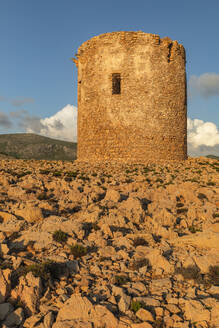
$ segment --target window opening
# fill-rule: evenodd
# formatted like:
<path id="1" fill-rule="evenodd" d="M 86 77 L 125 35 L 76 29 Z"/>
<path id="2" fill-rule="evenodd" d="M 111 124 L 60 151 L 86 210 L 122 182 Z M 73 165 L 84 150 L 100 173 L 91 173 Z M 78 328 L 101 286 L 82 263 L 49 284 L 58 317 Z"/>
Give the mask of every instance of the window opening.
<path id="1" fill-rule="evenodd" d="M 120 94 L 121 92 L 121 78 L 120 73 L 113 73 L 112 76 L 112 94 Z"/>

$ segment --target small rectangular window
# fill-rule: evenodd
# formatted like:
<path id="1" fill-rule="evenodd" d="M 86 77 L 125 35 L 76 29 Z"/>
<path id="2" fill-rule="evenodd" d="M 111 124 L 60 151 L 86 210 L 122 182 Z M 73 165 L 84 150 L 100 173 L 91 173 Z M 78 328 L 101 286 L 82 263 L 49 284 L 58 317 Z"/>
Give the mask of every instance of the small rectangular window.
<path id="1" fill-rule="evenodd" d="M 121 92 L 121 78 L 120 73 L 113 73 L 112 76 L 112 94 L 120 94 Z"/>

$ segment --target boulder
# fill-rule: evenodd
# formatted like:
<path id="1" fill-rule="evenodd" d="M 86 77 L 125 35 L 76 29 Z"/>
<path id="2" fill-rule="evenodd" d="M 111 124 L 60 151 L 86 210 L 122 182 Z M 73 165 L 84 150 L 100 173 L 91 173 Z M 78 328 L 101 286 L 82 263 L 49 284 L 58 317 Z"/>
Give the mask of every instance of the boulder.
<path id="1" fill-rule="evenodd" d="M 28 222 L 32 223 L 37 222 L 43 220 L 44 217 L 41 208 L 33 204 L 29 203 L 24 203 L 20 208 L 15 210 L 15 215 L 19 216 L 23 218 Z"/>
<path id="2" fill-rule="evenodd" d="M 2 211 L 0 211 L 0 218 L 4 219 L 3 220 L 3 222 L 7 222 L 12 220 L 16 221 L 17 220 L 16 216 L 11 213 L 6 212 Z"/>
<path id="3" fill-rule="evenodd" d="M 25 304 L 25 308 L 28 315 L 30 315 L 34 314 L 38 312 L 39 304 L 40 297 L 42 296 L 42 285 L 41 278 L 39 277 L 34 277 L 31 271 L 25 277 L 21 276 L 19 280 L 19 284 L 14 293 L 13 296 L 17 296 L 17 300 L 18 299 Z"/>
<path id="4" fill-rule="evenodd" d="M 60 322 L 75 320 L 80 320 L 86 322 L 92 322 L 94 325 L 94 327 L 102 325 L 105 325 L 106 328 L 115 328 L 118 322 L 118 321 L 110 311 L 106 307 L 99 305 L 94 306 L 86 297 L 82 297 L 81 294 L 73 294 L 70 299 L 68 299 L 58 313 L 55 328 L 59 327 L 57 324 Z"/>
<path id="5" fill-rule="evenodd" d="M 208 230 L 209 231 L 198 232 L 194 234 L 186 236 L 179 237 L 169 241 L 174 245 L 179 246 L 188 245 L 192 245 L 201 248 L 214 248 L 218 250 L 219 250 L 219 233 Z"/>
<path id="6" fill-rule="evenodd" d="M 17 308 L 17 309 L 8 315 L 5 320 L 4 323 L 7 327 L 12 327 L 21 325 L 24 319 L 24 315 L 23 310 L 22 308 Z"/>
<path id="7" fill-rule="evenodd" d="M 11 270 L 9 269 L 1 270 L 0 268 L 0 303 L 3 303 L 9 294 L 11 289 L 11 283 L 10 279 L 11 275 Z"/>
<path id="8" fill-rule="evenodd" d="M 151 312 L 148 311 L 148 310 L 141 308 L 136 312 L 136 316 L 141 320 L 144 321 L 148 321 L 153 322 L 154 320 L 153 316 L 152 316 Z"/>
<path id="9" fill-rule="evenodd" d="M 0 321 L 4 320 L 9 313 L 13 311 L 13 306 L 9 303 L 4 303 L 0 304 Z"/>
<path id="10" fill-rule="evenodd" d="M 79 320 L 75 319 L 77 320 L 68 320 L 57 322 L 51 327 L 53 328 L 93 328 L 93 326 L 91 322 L 83 321 Z"/>
<path id="11" fill-rule="evenodd" d="M 209 310 L 205 309 L 205 308 L 201 303 L 201 302 L 194 300 L 185 300 L 184 307 L 184 317 L 186 320 L 190 320 L 193 322 L 207 321 L 208 323 L 210 320 L 210 314 Z"/>
<path id="12" fill-rule="evenodd" d="M 110 188 L 108 188 L 106 192 L 106 194 L 104 200 L 107 201 L 105 200 L 110 201 L 112 201 L 116 203 L 119 202 L 120 198 L 120 194 L 117 190 Z"/>
<path id="13" fill-rule="evenodd" d="M 26 247 L 30 242 L 34 242 L 34 249 L 39 250 L 41 250 L 45 248 L 49 248 L 49 247 L 53 242 L 52 234 L 49 233 L 44 231 L 38 232 L 40 231 L 24 231 L 21 236 L 15 240 L 14 239 L 13 247 L 14 249 L 18 248 L 17 249 Z"/>

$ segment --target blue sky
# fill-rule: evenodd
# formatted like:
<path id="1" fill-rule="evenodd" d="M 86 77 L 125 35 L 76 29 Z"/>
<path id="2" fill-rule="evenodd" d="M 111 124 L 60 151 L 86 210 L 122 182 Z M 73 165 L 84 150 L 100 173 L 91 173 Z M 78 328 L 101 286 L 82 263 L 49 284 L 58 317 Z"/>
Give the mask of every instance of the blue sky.
<path id="1" fill-rule="evenodd" d="M 167 36 L 182 43 L 186 49 L 187 59 L 187 78 L 189 86 L 188 115 L 190 119 L 190 140 L 193 144 L 191 153 L 197 151 L 198 146 L 200 155 L 207 149 L 215 154 L 219 154 L 219 44 L 218 40 L 219 30 L 219 0 L 186 0 L 180 1 L 164 0 L 113 0 L 109 1 L 99 0 L 18 0 L 0 0 L 0 133 L 30 132 L 43 133 L 42 124 L 44 124 L 44 133 L 58 138 L 62 135 L 55 135 L 55 127 L 48 127 L 54 118 L 62 120 L 63 125 L 67 124 L 66 131 L 72 127 L 63 118 L 65 114 L 69 121 L 71 111 L 76 109 L 70 105 L 77 106 L 77 71 L 70 59 L 76 52 L 81 43 L 94 36 L 102 33 L 123 30 L 132 31 L 141 30 L 147 33 L 159 34 L 161 38 Z M 213 141 L 209 143 L 204 141 L 209 135 Z M 70 134 L 66 134 L 65 139 L 71 139 Z M 72 117 L 76 120 L 75 111 Z M 204 125 L 208 122 L 214 125 Z"/>

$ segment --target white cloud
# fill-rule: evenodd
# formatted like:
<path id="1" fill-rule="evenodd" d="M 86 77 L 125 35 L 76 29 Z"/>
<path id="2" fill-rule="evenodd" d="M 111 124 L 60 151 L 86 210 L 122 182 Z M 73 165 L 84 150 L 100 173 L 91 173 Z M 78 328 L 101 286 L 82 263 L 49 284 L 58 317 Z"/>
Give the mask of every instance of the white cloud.
<path id="1" fill-rule="evenodd" d="M 213 96 L 219 96 L 219 74 L 213 73 L 205 73 L 199 76 L 193 75 L 192 75 L 189 80 L 188 84 L 189 88 L 189 94 L 199 94 L 204 97 L 207 98 Z"/>
<path id="2" fill-rule="evenodd" d="M 210 122 L 205 122 L 201 120 L 197 119 L 192 120 L 188 118 L 188 143 L 192 144 L 195 148 L 201 145 L 210 146 L 210 147 L 214 146 L 219 143 L 219 132 L 216 125 L 214 123 Z"/>
<path id="3" fill-rule="evenodd" d="M 36 131 L 35 127 L 31 125 L 30 126 L 26 126 L 26 132 L 29 133 L 37 133 L 49 137 L 53 138 L 67 141 L 76 142 L 77 140 L 77 108 L 72 105 L 66 105 L 66 106 L 52 116 L 42 119 L 39 120 L 40 126 L 40 128 Z"/>
<path id="4" fill-rule="evenodd" d="M 190 156 L 204 156 L 210 154 L 214 155 L 219 156 L 219 131 L 214 123 L 210 122 L 205 122 L 201 120 L 197 119 L 191 120 L 193 119 L 188 118 L 187 123 L 187 128 L 188 148 L 188 152 Z"/>

